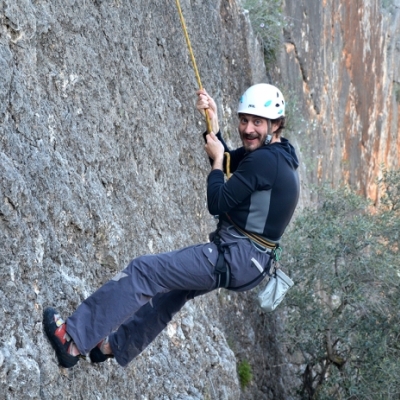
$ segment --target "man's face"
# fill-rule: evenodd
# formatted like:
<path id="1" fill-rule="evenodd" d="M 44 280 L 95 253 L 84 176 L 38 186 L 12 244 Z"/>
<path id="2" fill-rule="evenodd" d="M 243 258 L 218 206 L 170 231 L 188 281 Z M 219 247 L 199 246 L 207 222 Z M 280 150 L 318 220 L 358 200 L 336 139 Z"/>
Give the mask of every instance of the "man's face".
<path id="1" fill-rule="evenodd" d="M 239 114 L 239 131 L 242 142 L 244 147 L 247 152 L 253 151 L 257 149 L 263 145 L 267 136 L 268 132 L 268 123 L 266 119 L 261 117 L 256 116 L 247 114 Z"/>

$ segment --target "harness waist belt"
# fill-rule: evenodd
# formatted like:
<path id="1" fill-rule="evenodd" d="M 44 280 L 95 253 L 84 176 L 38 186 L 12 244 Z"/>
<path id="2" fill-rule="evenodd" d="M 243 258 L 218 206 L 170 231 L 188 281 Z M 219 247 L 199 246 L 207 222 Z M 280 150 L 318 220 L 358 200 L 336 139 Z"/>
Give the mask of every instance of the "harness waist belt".
<path id="1" fill-rule="evenodd" d="M 251 240 L 263 247 L 268 248 L 272 250 L 279 248 L 279 243 L 276 243 L 269 241 L 266 239 L 257 234 L 248 232 L 239 227 L 231 218 L 228 214 L 225 214 L 234 227 L 241 233 L 246 236 Z"/>

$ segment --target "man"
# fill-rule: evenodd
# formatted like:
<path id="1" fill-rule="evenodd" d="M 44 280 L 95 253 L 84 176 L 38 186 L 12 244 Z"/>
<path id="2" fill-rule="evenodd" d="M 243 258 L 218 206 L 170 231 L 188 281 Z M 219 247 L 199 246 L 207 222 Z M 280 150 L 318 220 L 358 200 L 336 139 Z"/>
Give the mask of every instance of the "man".
<path id="1" fill-rule="evenodd" d="M 287 140 L 280 136 L 285 120 L 285 103 L 281 92 L 276 87 L 266 84 L 258 84 L 249 88 L 241 98 L 238 109 L 239 121 L 239 133 L 244 146 L 230 152 L 220 135 L 215 101 L 203 90 L 198 91 L 197 109 L 204 114 L 206 109 L 214 132 L 205 135 L 205 149 L 212 163 L 212 170 L 208 177 L 207 188 L 208 208 L 211 215 L 219 215 L 218 230 L 209 236 L 213 242 L 191 246 L 168 253 L 138 257 L 130 262 L 127 267 L 85 300 L 65 322 L 54 308 L 45 308 L 43 320 L 45 332 L 55 350 L 60 365 L 67 368 L 74 366 L 78 361 L 80 356 L 88 353 L 92 362 L 101 362 L 113 356 L 120 365 L 125 366 L 135 357 L 164 329 L 175 313 L 181 309 L 187 300 L 221 287 L 236 291 L 244 291 L 254 287 L 268 274 L 270 261 L 281 237 L 293 214 L 299 197 L 298 162 L 294 149 Z M 227 150 L 230 156 L 230 169 L 233 173 L 232 177 L 225 183 L 223 170 L 224 154 Z"/>

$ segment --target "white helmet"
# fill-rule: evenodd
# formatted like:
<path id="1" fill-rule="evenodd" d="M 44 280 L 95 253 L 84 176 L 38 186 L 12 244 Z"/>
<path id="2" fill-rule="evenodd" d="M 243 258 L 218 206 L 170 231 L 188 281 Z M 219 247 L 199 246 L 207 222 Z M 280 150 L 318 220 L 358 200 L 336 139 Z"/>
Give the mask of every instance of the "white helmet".
<path id="1" fill-rule="evenodd" d="M 283 95 L 279 89 L 272 85 L 263 83 L 254 85 L 247 89 L 239 101 L 238 114 L 240 113 L 254 115 L 273 120 L 285 116 L 285 103 Z"/>

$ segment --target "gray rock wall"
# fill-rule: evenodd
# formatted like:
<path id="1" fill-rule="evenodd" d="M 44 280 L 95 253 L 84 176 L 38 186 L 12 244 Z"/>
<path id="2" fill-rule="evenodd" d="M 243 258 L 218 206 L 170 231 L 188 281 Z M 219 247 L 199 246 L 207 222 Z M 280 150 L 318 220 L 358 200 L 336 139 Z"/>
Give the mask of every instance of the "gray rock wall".
<path id="1" fill-rule="evenodd" d="M 143 254 L 170 250 L 205 240 L 215 223 L 206 210 L 205 183 L 209 165 L 203 149 L 204 121 L 194 108 L 197 85 L 186 47 L 174 1 L 75 0 L 2 0 L 0 4 L 0 207 L 0 398 L 9 399 L 100 399 L 236 399 L 240 396 L 235 357 L 216 317 L 219 305 L 218 292 L 190 303 L 152 346 L 125 370 L 112 361 L 94 367 L 84 361 L 72 370 L 63 370 L 57 366 L 54 354 L 42 331 L 42 308 L 55 305 L 67 316 L 86 297 L 134 257 Z M 235 1 L 183 0 L 182 5 L 204 85 L 218 102 L 227 137 L 236 140 L 235 107 L 241 92 L 250 84 L 265 78 L 261 51 Z"/>
<path id="2" fill-rule="evenodd" d="M 209 167 L 201 136 L 205 123 L 194 108 L 197 86 L 174 2 L 158 0 L 0 0 L 0 304 L 0 399 L 99 399 L 288 399 L 284 389 L 295 381 L 279 340 L 283 310 L 268 316 L 254 308 L 253 294 L 235 294 L 220 290 L 198 299 L 185 306 L 159 338 L 126 369 L 111 361 L 95 367 L 84 361 L 72 370 L 59 369 L 53 352 L 41 329 L 42 308 L 54 304 L 67 316 L 86 297 L 135 256 L 169 250 L 206 240 L 215 223 L 206 210 L 205 182 Z M 381 11 L 377 1 L 365 1 L 361 7 L 348 1 L 315 2 L 286 0 L 285 11 L 291 22 L 285 32 L 285 45 L 279 65 L 270 73 L 284 88 L 292 115 L 290 139 L 301 152 L 302 205 L 312 199 L 308 184 L 327 180 L 335 184 L 346 181 L 372 197 L 376 196 L 375 179 L 382 161 L 393 167 L 398 166 L 399 142 L 399 0 L 382 2 L 388 7 Z M 218 102 L 220 117 L 228 143 L 237 144 L 235 109 L 240 95 L 248 85 L 266 80 L 261 49 L 235 0 L 181 0 L 203 83 Z M 241 392 L 236 374 L 236 363 L 246 359 L 253 367 L 254 380 L 248 389 Z"/>

